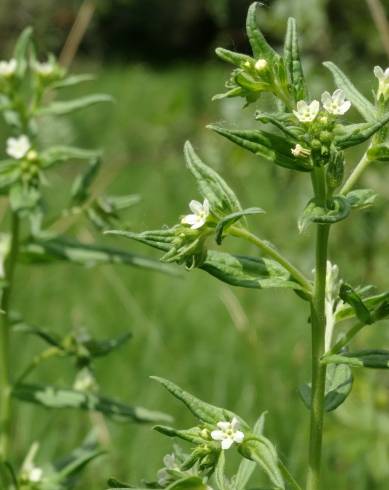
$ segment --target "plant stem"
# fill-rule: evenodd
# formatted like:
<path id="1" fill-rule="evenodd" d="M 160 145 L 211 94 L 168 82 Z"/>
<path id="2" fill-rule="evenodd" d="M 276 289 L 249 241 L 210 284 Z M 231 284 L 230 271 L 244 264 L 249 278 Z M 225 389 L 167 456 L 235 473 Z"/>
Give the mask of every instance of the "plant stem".
<path id="1" fill-rule="evenodd" d="M 303 274 L 303 273 L 292 264 L 271 245 L 250 232 L 246 229 L 232 226 L 229 229 L 229 233 L 233 236 L 242 238 L 255 245 L 266 255 L 272 258 L 285 268 L 298 283 L 305 289 L 308 294 L 312 294 L 312 284 Z"/>
<path id="2" fill-rule="evenodd" d="M 326 366 L 321 364 L 320 361 L 325 349 L 325 326 L 326 322 L 325 313 L 325 297 L 326 283 L 327 253 L 329 233 L 329 225 L 317 225 L 316 240 L 316 261 L 314 291 L 311 306 L 312 350 L 312 394 L 311 407 L 310 430 L 309 463 L 307 479 L 307 490 L 319 490 L 320 486 L 320 477 L 324 407 L 325 380 L 326 374 Z M 316 199 L 319 205 L 326 206 L 326 190 L 324 169 L 322 167 L 314 168 L 313 182 Z"/>
<path id="3" fill-rule="evenodd" d="M 0 306 L 2 311 L 1 327 L 0 334 L 0 463 L 6 461 L 8 456 L 11 422 L 11 391 L 10 368 L 10 307 L 13 284 L 14 274 L 19 245 L 19 218 L 16 213 L 12 213 L 11 234 L 11 241 L 9 254 L 5 266 L 5 286 L 3 290 Z"/>

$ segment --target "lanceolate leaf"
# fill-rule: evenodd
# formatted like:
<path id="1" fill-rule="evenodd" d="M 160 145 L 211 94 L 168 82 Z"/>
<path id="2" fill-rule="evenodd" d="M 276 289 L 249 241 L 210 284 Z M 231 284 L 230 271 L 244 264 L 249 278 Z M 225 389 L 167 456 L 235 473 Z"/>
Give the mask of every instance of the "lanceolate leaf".
<path id="1" fill-rule="evenodd" d="M 290 279 L 290 273 L 272 259 L 243 256 L 233 255 L 226 253 L 210 250 L 208 250 L 206 258 L 200 268 L 222 281 L 234 286 L 262 289 L 265 288 L 291 288 L 297 290 L 302 289 L 300 285 Z"/>
<path id="2" fill-rule="evenodd" d="M 335 144 L 339 150 L 345 149 L 354 146 L 358 145 L 366 141 L 373 135 L 381 129 L 389 120 L 389 113 L 381 119 L 377 121 L 367 123 L 357 124 L 345 126 L 339 131 L 338 129 L 338 134 L 335 139 Z"/>
<path id="3" fill-rule="evenodd" d="M 249 151 L 278 165 L 290 169 L 302 171 L 310 171 L 312 168 L 309 162 L 303 159 L 293 157 L 291 151 L 294 146 L 294 143 L 289 142 L 277 135 L 261 130 L 231 130 L 213 125 L 207 127 Z"/>
<path id="4" fill-rule="evenodd" d="M 72 75 L 52 84 L 51 87 L 52 88 L 58 89 L 65 88 L 80 84 L 81 83 L 93 80 L 97 77 L 91 74 L 79 74 L 77 75 Z"/>
<path id="5" fill-rule="evenodd" d="M 175 237 L 174 228 L 169 228 L 171 229 L 154 230 L 137 233 L 127 231 L 117 230 L 108 230 L 104 232 L 105 234 L 116 235 L 135 240 L 139 242 L 160 250 L 164 251 L 168 251 L 172 248 Z"/>
<path id="6" fill-rule="evenodd" d="M 31 41 L 33 30 L 31 27 L 26 27 L 20 35 L 16 43 L 14 50 L 14 57 L 17 61 L 17 73 L 19 76 L 23 75 L 27 65 L 27 60 L 28 52 Z"/>
<path id="7" fill-rule="evenodd" d="M 104 94 L 93 94 L 76 99 L 68 101 L 57 101 L 50 103 L 50 105 L 41 108 L 37 110 L 36 115 L 40 116 L 47 115 L 64 115 L 89 107 L 98 103 L 105 102 L 112 102 L 113 100 L 111 96 Z"/>
<path id="8" fill-rule="evenodd" d="M 295 103 L 300 100 L 305 100 L 308 95 L 299 51 L 297 30 L 296 27 L 296 22 L 294 18 L 289 18 L 288 21 L 287 31 L 285 40 L 284 51 L 284 59 L 288 76 L 289 86 L 290 84 L 290 90 L 293 95 Z"/>
<path id="9" fill-rule="evenodd" d="M 78 160 L 85 160 L 96 159 L 100 155 L 101 151 L 92 150 L 88 150 L 74 147 L 66 146 L 54 146 L 44 151 L 40 155 L 42 162 L 42 166 L 46 168 L 58 163 L 73 159 Z"/>
<path id="10" fill-rule="evenodd" d="M 173 428 L 165 426 L 159 425 L 155 425 L 153 429 L 169 437 L 176 437 L 183 440 L 196 444 L 200 444 L 204 443 L 204 438 L 200 435 L 201 429 L 197 427 L 187 430 L 177 430 Z"/>
<path id="11" fill-rule="evenodd" d="M 371 189 L 356 189 L 351 191 L 345 196 L 351 207 L 357 209 L 364 209 L 373 205 L 377 197 L 377 193 Z"/>
<path id="12" fill-rule="evenodd" d="M 212 213 L 218 217 L 222 217 L 226 214 L 236 212 L 242 209 L 238 199 L 235 194 L 223 179 L 219 175 L 216 171 L 204 164 L 198 156 L 189 142 L 186 142 L 184 149 L 187 166 L 195 178 L 197 182 L 199 190 L 205 200 L 205 197 L 209 202 Z"/>
<path id="13" fill-rule="evenodd" d="M 260 5 L 258 2 L 253 2 L 249 8 L 247 16 L 246 25 L 247 35 L 255 58 L 259 59 L 263 58 L 272 63 L 278 62 L 280 58 L 278 54 L 266 41 L 258 26 L 257 21 L 257 10 Z"/>
<path id="14" fill-rule="evenodd" d="M 383 305 L 387 304 L 389 300 L 389 292 L 385 292 L 379 294 L 361 298 L 365 307 L 369 310 L 370 314 L 374 316 L 374 311 L 378 309 Z M 345 320 L 350 319 L 356 316 L 355 310 L 351 305 L 346 304 L 341 306 L 338 310 L 336 314 L 336 318 L 337 322 Z"/>
<path id="15" fill-rule="evenodd" d="M 346 96 L 352 103 L 359 112 L 365 119 L 367 121 L 373 121 L 377 119 L 377 115 L 376 110 L 371 102 L 366 99 L 356 88 L 353 84 L 342 71 L 341 69 L 331 62 L 323 62 L 324 66 L 330 70 L 334 78 L 336 84 L 339 88 L 343 90 Z"/>
<path id="16" fill-rule="evenodd" d="M 37 404 L 50 409 L 79 409 L 89 411 L 96 411 L 118 420 L 127 420 L 142 423 L 152 423 L 166 421 L 170 421 L 171 417 L 165 414 L 148 410 L 142 407 L 131 407 L 119 402 L 98 395 L 77 391 L 70 389 L 63 389 L 51 386 L 36 385 L 30 384 L 19 384 L 13 387 L 12 396 L 15 398 L 27 402 Z"/>
<path id="17" fill-rule="evenodd" d="M 195 417 L 204 422 L 211 424 L 216 424 L 221 421 L 227 420 L 231 420 L 235 417 L 238 418 L 243 426 L 247 428 L 247 424 L 234 413 L 223 408 L 214 406 L 199 399 L 188 392 L 185 391 L 170 381 L 163 378 L 152 376 L 151 378 L 163 385 L 172 395 L 185 404 Z"/>
<path id="18" fill-rule="evenodd" d="M 173 274 L 177 274 L 172 267 L 152 259 L 116 249 L 106 246 L 83 244 L 79 242 L 65 238 L 54 238 L 49 240 L 31 240 L 25 243 L 21 248 L 20 259 L 25 262 L 34 263 L 48 263 L 56 261 L 67 261 L 86 266 L 92 266 L 100 264 L 120 264 L 155 270 L 166 273 Z"/>
<path id="19" fill-rule="evenodd" d="M 306 207 L 302 215 L 298 221 L 298 227 L 300 232 L 304 231 L 310 223 L 323 224 L 333 224 L 347 218 L 350 213 L 351 207 L 348 201 L 343 196 L 337 196 L 333 198 L 333 209 L 325 209 L 322 207 L 317 205 L 314 200 L 311 200 Z"/>
<path id="20" fill-rule="evenodd" d="M 230 226 L 244 216 L 256 214 L 261 214 L 265 212 L 263 209 L 254 207 L 255 208 L 250 208 L 230 214 L 226 216 L 221 220 L 217 224 L 215 233 L 217 234 L 215 239 L 218 244 L 221 244 L 223 236 L 224 231 Z"/>
<path id="21" fill-rule="evenodd" d="M 326 373 L 326 380 L 324 406 L 326 411 L 329 412 L 334 410 L 344 402 L 352 390 L 353 378 L 351 370 L 348 365 L 342 364 L 328 366 Z M 310 384 L 305 384 L 299 387 L 300 396 L 309 410 L 311 406 L 312 389 Z"/>
<path id="22" fill-rule="evenodd" d="M 376 349 L 378 350 L 365 350 L 356 352 L 352 352 L 336 355 L 325 356 L 322 360 L 323 363 L 328 364 L 346 364 L 352 367 L 363 367 L 377 369 L 389 369 L 389 351 Z"/>
<path id="23" fill-rule="evenodd" d="M 220 48 L 216 48 L 215 52 L 218 57 L 225 61 L 234 65 L 239 66 L 243 65 L 244 63 L 248 61 L 251 63 L 253 60 L 250 56 L 243 54 L 238 53 L 222 48 L 218 47 Z"/>
<path id="24" fill-rule="evenodd" d="M 91 161 L 85 171 L 75 179 L 71 191 L 71 202 L 73 206 L 80 206 L 86 202 L 90 195 L 90 188 L 96 177 L 98 173 L 101 166 L 101 158 L 96 158 Z"/>

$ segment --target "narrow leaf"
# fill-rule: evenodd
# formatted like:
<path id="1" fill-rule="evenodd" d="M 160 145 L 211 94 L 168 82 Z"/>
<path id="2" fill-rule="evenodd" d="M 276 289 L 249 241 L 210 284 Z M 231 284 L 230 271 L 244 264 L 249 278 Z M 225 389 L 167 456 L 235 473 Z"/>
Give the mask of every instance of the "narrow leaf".
<path id="1" fill-rule="evenodd" d="M 103 102 L 113 102 L 113 98 L 111 96 L 104 94 L 93 94 L 76 99 L 68 101 L 59 101 L 53 102 L 48 105 L 37 110 L 36 115 L 40 116 L 49 115 L 65 115 L 91 106 Z"/>
<path id="2" fill-rule="evenodd" d="M 377 369 L 389 369 L 389 351 L 376 349 L 378 350 L 366 350 L 355 352 L 348 352 L 343 354 L 326 356 L 322 360 L 323 363 L 328 364 L 346 364 L 352 367 L 363 367 Z"/>
<path id="3" fill-rule="evenodd" d="M 55 164 L 69 160 L 87 160 L 96 159 L 100 156 L 101 152 L 94 150 L 88 150 L 75 147 L 65 146 L 54 146 L 44 151 L 40 154 L 42 165 L 45 168 L 49 167 Z"/>
<path id="4" fill-rule="evenodd" d="M 371 189 L 356 189 L 349 192 L 345 197 L 348 202 L 352 208 L 359 209 L 364 209 L 373 205 L 377 197 L 377 193 Z"/>
<path id="5" fill-rule="evenodd" d="M 266 212 L 263 209 L 255 207 L 249 208 L 244 210 L 229 214 L 219 221 L 216 227 L 216 236 L 215 241 L 220 245 L 223 238 L 223 234 L 226 229 L 237 221 L 244 216 L 256 214 L 261 214 Z"/>
<path id="6" fill-rule="evenodd" d="M 374 321 L 370 314 L 369 310 L 365 305 L 362 299 L 359 295 L 349 284 L 343 283 L 340 288 L 339 296 L 344 302 L 348 304 L 353 308 L 358 319 L 364 324 L 370 324 Z"/>
<path id="7" fill-rule="evenodd" d="M 284 58 L 291 92 L 293 95 L 295 102 L 307 99 L 308 95 L 300 56 L 296 23 L 295 18 L 289 18 L 288 22 L 284 48 Z"/>
<path id="8" fill-rule="evenodd" d="M 257 19 L 257 9 L 262 4 L 255 2 L 250 5 L 248 12 L 246 21 L 246 25 L 247 35 L 255 58 L 259 59 L 263 58 L 272 63 L 279 62 L 280 57 L 276 51 L 268 44 L 258 26 Z"/>

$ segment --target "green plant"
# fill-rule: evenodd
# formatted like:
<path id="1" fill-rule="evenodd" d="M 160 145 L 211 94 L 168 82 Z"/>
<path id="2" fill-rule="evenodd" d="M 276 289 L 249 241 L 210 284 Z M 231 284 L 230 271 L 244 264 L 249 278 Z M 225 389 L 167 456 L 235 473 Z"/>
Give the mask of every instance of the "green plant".
<path id="1" fill-rule="evenodd" d="M 39 467 L 34 461 L 38 446 L 34 442 L 22 465 L 18 465 L 18 457 L 12 444 L 16 420 L 12 404 L 16 401 L 23 401 L 51 409 L 68 408 L 100 413 L 118 420 L 146 423 L 171 419 L 165 414 L 127 405 L 101 395 L 94 370 L 95 362 L 122 346 L 131 336 L 128 331 L 115 338 L 96 340 L 86 329 L 74 328 L 62 336 L 30 323 L 23 313 L 14 310 L 13 300 L 17 292 L 15 281 L 15 271 L 19 263 L 42 266 L 62 262 L 93 266 L 100 264 L 121 264 L 168 273 L 171 269 L 156 261 L 91 241 L 85 244 L 70 233 L 65 235 L 60 229 L 72 229 L 72 221 L 83 217 L 99 231 L 123 221 L 122 212 L 134 205 L 140 198 L 134 195 L 116 196 L 97 194 L 93 184 L 101 165 L 101 152 L 63 145 L 43 147 L 40 137 L 42 127 L 55 117 L 59 117 L 101 102 L 110 102 L 112 98 L 101 93 L 70 100 L 53 100 L 56 92 L 91 79 L 91 75 L 68 75 L 51 55 L 46 62 L 37 61 L 30 29 L 26 29 L 19 37 L 11 60 L 0 62 L 0 109 L 11 134 L 7 140 L 7 158 L 0 161 L 0 192 L 9 205 L 4 223 L 9 229 L 2 231 L 0 245 L 1 309 L 0 352 L 0 475 L 1 489 L 62 489 L 75 486 L 75 477 L 87 463 L 103 453 L 92 433 L 82 446 L 62 460 Z M 63 162 L 86 161 L 86 166 L 76 178 L 71 188 L 69 202 L 58 210 L 51 207 L 47 198 L 48 180 L 53 167 Z M 74 383 L 71 387 L 51 386 L 28 382 L 28 378 L 35 368 L 54 358 L 69 360 L 74 370 Z M 17 339 L 16 346 L 22 349 L 22 336 L 38 336 L 46 347 L 25 366 L 19 366 L 17 353 L 11 356 L 10 343 L 11 337 Z"/>
<path id="2" fill-rule="evenodd" d="M 332 225 L 351 217 L 357 211 L 373 205 L 376 195 L 372 189 L 353 189 L 359 178 L 371 163 L 389 161 L 386 124 L 389 120 L 389 71 L 376 67 L 374 71 L 379 83 L 372 102 L 365 98 L 339 68 L 331 62 L 323 63 L 331 72 L 338 87 L 333 94 L 324 91 L 320 102 L 310 98 L 299 53 L 296 24 L 293 18 L 289 18 L 283 55 L 279 54 L 269 46 L 257 26 L 256 17 L 257 4 L 253 3 L 247 15 L 247 32 L 254 56 L 236 53 L 222 48 L 216 50 L 217 56 L 236 67 L 226 85 L 227 91 L 214 98 L 243 97 L 247 106 L 260 100 L 264 93 L 269 93 L 274 97 L 275 109 L 272 113 L 256 112 L 256 120 L 267 126 L 252 130 L 229 129 L 213 124 L 209 128 L 264 160 L 280 167 L 305 174 L 311 182 L 313 194 L 297 223 L 301 234 L 314 225 L 316 232 L 314 249 L 315 263 L 312 278 L 306 275 L 272 244 L 248 230 L 247 217 L 265 212 L 259 208 L 243 208 L 235 194 L 219 174 L 203 163 L 189 143 L 185 144 L 185 156 L 188 169 L 196 180 L 204 202 L 190 201 L 191 214 L 184 216 L 173 227 L 139 233 L 125 230 L 114 230 L 107 232 L 135 240 L 163 251 L 162 262 L 183 264 L 187 270 L 198 268 L 231 285 L 249 288 L 289 288 L 308 306 L 312 340 L 312 364 L 311 381 L 300 387 L 300 396 L 310 412 L 310 432 L 306 490 L 320 489 L 320 478 L 324 415 L 342 404 L 352 390 L 352 367 L 380 368 L 387 369 L 389 365 L 389 351 L 378 350 L 349 351 L 353 339 L 361 330 L 389 317 L 389 292 L 377 293 L 372 286 L 353 287 L 339 277 L 339 268 L 328 260 L 328 246 Z M 178 450 L 166 459 L 164 468 L 157 481 L 144 486 L 151 488 L 206 488 L 211 477 L 219 490 L 245 488 L 256 463 L 268 477 L 272 489 L 301 489 L 272 443 L 263 435 L 264 415 L 253 427 L 230 411 L 203 402 L 169 381 L 156 378 L 172 394 L 186 405 L 200 423 L 186 431 L 157 425 L 158 432 L 192 443 L 191 453 L 187 455 Z M 262 256 L 247 256 L 235 255 L 210 248 L 212 237 L 219 246 L 230 236 L 246 241 L 257 247 Z M 356 165 L 345 180 L 346 150 L 369 140 L 369 147 Z M 237 473 L 229 480 L 225 474 L 225 451 L 235 445 L 243 459 Z M 353 106 L 365 121 L 350 125 L 341 118 Z M 132 486 L 110 480 L 111 488 L 128 488 Z M 340 330 L 347 320 L 353 322 L 344 333 Z"/>

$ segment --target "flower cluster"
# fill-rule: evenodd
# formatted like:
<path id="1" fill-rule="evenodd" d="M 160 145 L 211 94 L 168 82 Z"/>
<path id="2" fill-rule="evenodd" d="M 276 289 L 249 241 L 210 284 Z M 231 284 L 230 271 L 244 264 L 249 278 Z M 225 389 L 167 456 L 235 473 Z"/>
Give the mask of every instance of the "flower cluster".
<path id="1" fill-rule="evenodd" d="M 39 78 L 46 79 L 58 79 L 62 78 L 65 74 L 64 70 L 57 64 L 54 58 L 50 58 L 47 62 L 40 62 L 36 60 L 30 61 L 29 65 L 31 69 Z M 9 60 L 4 60 L 0 61 L 0 79 L 12 79 L 18 72 L 19 64 L 16 58 L 12 58 Z"/>
<path id="2" fill-rule="evenodd" d="M 324 110 L 331 115 L 343 115 L 351 108 L 351 102 L 346 99 L 343 90 L 337 88 L 332 95 L 327 91 L 322 94 L 321 99 Z M 314 100 L 308 104 L 308 103 L 303 100 L 297 101 L 297 110 L 293 110 L 293 113 L 299 121 L 305 123 L 314 121 L 320 112 L 320 101 Z"/>
<path id="3" fill-rule="evenodd" d="M 379 82 L 377 97 L 378 99 L 382 96 L 384 100 L 385 101 L 389 99 L 389 67 L 384 70 L 379 66 L 375 66 L 374 70 L 374 74 L 378 80 Z"/>

